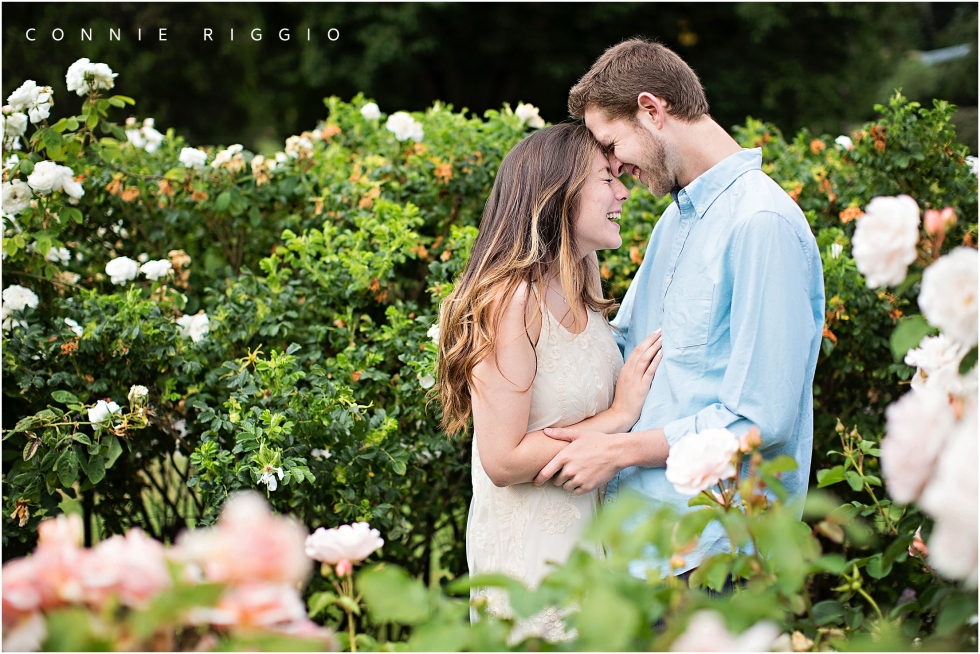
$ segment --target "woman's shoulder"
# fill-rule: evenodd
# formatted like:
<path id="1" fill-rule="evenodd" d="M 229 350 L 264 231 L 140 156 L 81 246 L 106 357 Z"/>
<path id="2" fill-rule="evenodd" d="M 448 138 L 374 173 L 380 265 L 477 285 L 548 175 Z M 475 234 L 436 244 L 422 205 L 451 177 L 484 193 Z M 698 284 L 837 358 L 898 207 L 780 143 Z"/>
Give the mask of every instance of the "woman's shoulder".
<path id="1" fill-rule="evenodd" d="M 509 340 L 507 336 L 527 333 L 534 342 L 539 338 L 542 325 L 542 312 L 538 296 L 533 285 L 521 280 L 511 292 L 503 286 L 499 287 L 495 292 L 492 304 L 494 313 L 502 309 L 498 331 L 505 341 Z"/>

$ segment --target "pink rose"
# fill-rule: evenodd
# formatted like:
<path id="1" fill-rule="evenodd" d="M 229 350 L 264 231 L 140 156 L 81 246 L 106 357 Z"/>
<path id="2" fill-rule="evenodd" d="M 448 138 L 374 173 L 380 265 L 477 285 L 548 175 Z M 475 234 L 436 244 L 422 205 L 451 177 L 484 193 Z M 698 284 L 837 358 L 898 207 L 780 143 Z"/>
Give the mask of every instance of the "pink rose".
<path id="1" fill-rule="evenodd" d="M 676 652 L 760 652 L 769 651 L 780 632 L 774 623 L 767 621 L 758 622 L 740 635 L 736 636 L 729 632 L 720 613 L 712 610 L 701 610 L 693 614 L 684 633 L 673 642 L 670 649 Z"/>
<path id="2" fill-rule="evenodd" d="M 354 563 L 362 561 L 375 551 L 383 546 L 384 540 L 380 538 L 379 530 L 371 529 L 369 523 L 359 522 L 352 525 L 343 525 L 337 528 L 329 529 L 319 528 L 305 540 L 305 553 L 311 558 L 328 564 L 335 565 L 343 561 Z"/>
<path id="3" fill-rule="evenodd" d="M 172 581 L 166 561 L 164 546 L 146 535 L 138 528 L 131 528 L 124 538 L 117 535 L 101 542 L 92 550 L 88 565 L 82 576 L 87 601 L 100 606 L 111 596 L 116 596 L 123 605 L 136 608 L 143 608 L 158 594 L 171 586 Z"/>
<path id="4" fill-rule="evenodd" d="M 185 532 L 179 537 L 173 554 L 178 560 L 200 566 L 204 580 L 215 582 L 242 582 L 261 581 L 297 584 L 305 580 L 312 567 L 304 552 L 304 543 L 307 533 L 304 526 L 291 517 L 273 515 L 267 502 L 254 492 L 234 494 L 226 503 L 216 527 Z"/>
<path id="5" fill-rule="evenodd" d="M 694 495 L 736 475 L 733 458 L 739 450 L 739 441 L 728 429 L 707 429 L 700 432 L 688 434 L 671 446 L 666 463 L 666 478 L 679 494 Z"/>
<path id="6" fill-rule="evenodd" d="M 82 518 L 77 514 L 61 514 L 55 518 L 42 521 L 38 527 L 39 546 L 64 545 L 77 547 L 82 544 L 84 537 L 84 528 Z"/>
<path id="7" fill-rule="evenodd" d="M 290 584 L 253 582 L 228 587 L 215 607 L 193 609 L 188 621 L 201 624 L 248 626 L 264 628 L 295 623 L 307 619 L 306 608 L 295 586 Z"/>
<path id="8" fill-rule="evenodd" d="M 955 422 L 955 415 L 946 396 L 923 387 L 905 395 L 886 409 L 886 435 L 882 442 L 880 462 L 887 490 L 892 499 L 901 504 L 909 504 L 917 499 L 931 476 L 937 458 Z"/>

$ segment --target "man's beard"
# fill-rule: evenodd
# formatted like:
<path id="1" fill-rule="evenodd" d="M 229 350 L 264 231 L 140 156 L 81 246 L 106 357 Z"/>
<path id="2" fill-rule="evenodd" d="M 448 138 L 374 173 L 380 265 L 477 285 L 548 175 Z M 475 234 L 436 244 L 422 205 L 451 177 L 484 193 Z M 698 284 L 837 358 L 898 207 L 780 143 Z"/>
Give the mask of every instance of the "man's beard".
<path id="1" fill-rule="evenodd" d="M 644 174 L 646 187 L 656 198 L 665 196 L 678 186 L 676 175 L 671 169 L 668 163 L 668 154 L 663 141 L 641 128 L 638 128 L 639 135 L 643 150 L 644 161 L 637 163 Z"/>

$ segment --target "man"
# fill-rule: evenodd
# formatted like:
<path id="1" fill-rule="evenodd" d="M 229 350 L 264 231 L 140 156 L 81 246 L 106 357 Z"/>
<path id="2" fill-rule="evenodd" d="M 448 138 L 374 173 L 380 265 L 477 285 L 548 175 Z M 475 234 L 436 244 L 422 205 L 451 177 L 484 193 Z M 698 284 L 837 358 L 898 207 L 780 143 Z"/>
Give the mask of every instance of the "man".
<path id="1" fill-rule="evenodd" d="M 738 436 L 754 426 L 760 428 L 764 456 L 792 455 L 799 467 L 782 478 L 799 513 L 806 493 L 812 446 L 812 383 L 823 329 L 824 297 L 821 263 L 815 240 L 799 207 L 761 168 L 761 150 L 743 150 L 708 114 L 708 103 L 696 74 L 678 55 L 660 44 L 634 39 L 608 49 L 570 91 L 569 108 L 573 117 L 583 120 L 606 151 L 613 174 L 632 174 L 657 197 L 670 193 L 674 200 L 653 230 L 644 258 L 613 322 L 622 331 L 617 340 L 625 357 L 647 335 L 662 328 L 663 356 L 640 417 L 630 433 L 612 435 L 571 428 L 545 430 L 548 435 L 571 443 L 540 472 L 534 483 L 552 482 L 575 492 L 587 492 L 609 481 L 608 496 L 631 489 L 657 506 L 668 504 L 685 513 L 689 497 L 678 494 L 665 478 L 665 463 L 671 447 L 687 434 L 711 428 L 727 428 Z M 699 543 L 675 574 L 688 572 L 711 554 L 731 550 L 723 529 L 716 521 L 705 529 Z M 633 562 L 630 572 L 644 579 L 649 565 L 668 575 L 671 568 L 651 554 L 647 560 Z"/>

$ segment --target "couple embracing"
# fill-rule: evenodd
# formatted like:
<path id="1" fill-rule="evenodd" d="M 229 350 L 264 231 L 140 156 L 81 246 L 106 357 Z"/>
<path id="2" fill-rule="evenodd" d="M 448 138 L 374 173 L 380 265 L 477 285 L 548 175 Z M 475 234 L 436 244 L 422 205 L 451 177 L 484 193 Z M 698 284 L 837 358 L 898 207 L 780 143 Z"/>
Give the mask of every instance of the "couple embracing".
<path id="1" fill-rule="evenodd" d="M 755 426 L 761 432 L 764 456 L 792 455 L 799 467 L 782 479 L 793 500 L 805 497 L 812 447 L 812 382 L 822 334 L 824 295 L 820 255 L 807 222 L 797 204 L 761 170 L 761 150 L 741 148 L 709 115 L 705 93 L 694 71 L 676 54 L 660 44 L 634 39 L 608 49 L 569 93 L 569 111 L 580 123 L 554 125 L 524 139 L 503 159 L 488 201 L 469 263 L 441 308 L 438 374 L 446 431 L 457 433 L 473 418 L 473 494 L 467 530 L 469 573 L 504 572 L 534 587 L 554 564 L 566 560 L 602 501 L 629 490 L 646 498 L 653 509 L 667 504 L 684 513 L 689 497 L 678 494 L 664 476 L 671 447 L 687 434 L 723 426 L 738 436 Z M 644 258 L 610 326 L 607 317 L 615 302 L 603 296 L 596 251 L 621 246 L 618 219 L 630 192 L 617 177 L 629 174 L 656 196 L 671 194 L 673 201 L 653 229 Z M 631 564 L 631 573 L 643 579 L 651 566 L 664 574 L 686 574 L 708 556 L 731 548 L 720 524 L 711 523 L 681 568 L 672 569 L 654 553 Z M 489 612 L 507 615 L 506 596 L 486 588 Z M 559 614 L 542 627 L 561 638 Z"/>

